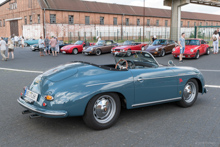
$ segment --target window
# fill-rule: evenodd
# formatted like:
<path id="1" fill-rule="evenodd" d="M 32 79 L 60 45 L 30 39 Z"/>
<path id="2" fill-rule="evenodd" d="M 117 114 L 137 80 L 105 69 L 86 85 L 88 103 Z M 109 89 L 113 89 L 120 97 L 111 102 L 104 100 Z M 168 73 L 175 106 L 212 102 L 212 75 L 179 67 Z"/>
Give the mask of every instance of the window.
<path id="1" fill-rule="evenodd" d="M 2 20 L 0 20 L 0 27 L 2 27 Z"/>
<path id="2" fill-rule="evenodd" d="M 126 18 L 126 25 L 129 26 L 129 18 Z"/>
<path id="3" fill-rule="evenodd" d="M 216 23 L 216 26 L 218 26 L 218 23 Z"/>
<path id="4" fill-rule="evenodd" d="M 38 17 L 38 24 L 40 24 L 40 15 L 39 13 L 37 19 Z"/>
<path id="5" fill-rule="evenodd" d="M 147 19 L 147 26 L 150 26 L 150 19 Z"/>
<path id="6" fill-rule="evenodd" d="M 183 27 L 183 21 L 181 21 L 181 27 Z"/>
<path id="7" fill-rule="evenodd" d="M 165 20 L 165 25 L 167 28 L 168 24 L 168 20 Z"/>
<path id="8" fill-rule="evenodd" d="M 140 19 L 137 19 L 137 26 L 140 26 Z"/>
<path id="9" fill-rule="evenodd" d="M 27 25 L 27 16 L 25 16 L 24 19 L 24 24 Z"/>
<path id="10" fill-rule="evenodd" d="M 17 3 L 15 1 L 14 3 L 10 3 L 9 6 L 10 8 L 8 9 L 12 10 L 17 9 Z"/>
<path id="11" fill-rule="evenodd" d="M 100 25 L 104 25 L 104 17 L 100 17 Z"/>
<path id="12" fill-rule="evenodd" d="M 195 21 L 194 24 L 195 27 L 197 25 Z"/>
<path id="13" fill-rule="evenodd" d="M 5 27 L 5 19 L 3 19 L 3 27 Z"/>
<path id="14" fill-rule="evenodd" d="M 90 25 L 90 16 L 85 16 L 85 25 Z"/>
<path id="15" fill-rule="evenodd" d="M 190 21 L 188 21 L 187 24 L 188 28 L 190 25 Z"/>
<path id="16" fill-rule="evenodd" d="M 159 20 L 156 20 L 156 26 L 159 26 Z"/>
<path id="17" fill-rule="evenodd" d="M 117 25 L 117 17 L 114 17 L 113 20 L 113 25 Z"/>
<path id="18" fill-rule="evenodd" d="M 213 22 L 212 21 L 211 26 L 213 26 Z"/>
<path id="19" fill-rule="evenodd" d="M 30 15 L 29 18 L 29 24 L 32 24 L 32 15 Z"/>
<path id="20" fill-rule="evenodd" d="M 28 8 L 32 8 L 32 0 L 28 0 Z"/>
<path id="21" fill-rule="evenodd" d="M 56 24 L 56 14 L 50 14 L 50 23 L 52 24 Z"/>
<path id="22" fill-rule="evenodd" d="M 202 26 L 202 22 L 200 22 L 200 26 Z"/>
<path id="23" fill-rule="evenodd" d="M 74 24 L 74 16 L 73 15 L 69 15 L 69 24 Z"/>
<path id="24" fill-rule="evenodd" d="M 206 26 L 208 26 L 208 22 L 206 22 Z"/>

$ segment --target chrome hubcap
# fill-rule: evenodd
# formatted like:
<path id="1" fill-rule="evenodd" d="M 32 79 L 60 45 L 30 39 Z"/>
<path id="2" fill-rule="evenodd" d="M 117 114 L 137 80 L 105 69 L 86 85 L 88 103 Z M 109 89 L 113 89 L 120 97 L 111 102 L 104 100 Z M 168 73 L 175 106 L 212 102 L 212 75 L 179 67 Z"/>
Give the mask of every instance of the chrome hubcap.
<path id="1" fill-rule="evenodd" d="M 100 52 L 102 51 L 98 50 L 96 51 L 97 55 L 100 55 L 102 53 Z"/>
<path id="2" fill-rule="evenodd" d="M 184 100 L 188 103 L 190 103 L 195 99 L 196 93 L 196 87 L 194 83 L 193 82 L 189 82 L 189 84 L 188 82 L 184 89 L 183 96 Z"/>
<path id="3" fill-rule="evenodd" d="M 127 54 L 127 56 L 131 56 L 131 51 L 128 51 Z"/>
<path id="4" fill-rule="evenodd" d="M 78 52 L 75 48 L 74 50 L 74 54 L 77 54 Z"/>
<path id="5" fill-rule="evenodd" d="M 99 97 L 96 101 L 93 108 L 93 112 L 94 118 L 95 118 L 97 122 L 105 124 L 103 123 L 109 123 L 107 122 L 111 121 L 114 116 L 116 112 L 116 103 L 114 99 L 110 96 L 109 95 L 106 95 Z"/>

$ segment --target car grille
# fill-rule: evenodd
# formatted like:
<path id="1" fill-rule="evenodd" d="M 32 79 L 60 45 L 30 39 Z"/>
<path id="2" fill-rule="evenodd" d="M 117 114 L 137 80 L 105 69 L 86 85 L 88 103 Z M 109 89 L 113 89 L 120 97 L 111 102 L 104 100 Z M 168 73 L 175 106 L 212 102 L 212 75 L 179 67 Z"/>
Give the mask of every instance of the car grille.
<path id="1" fill-rule="evenodd" d="M 115 51 L 121 51 L 121 49 L 115 49 Z"/>

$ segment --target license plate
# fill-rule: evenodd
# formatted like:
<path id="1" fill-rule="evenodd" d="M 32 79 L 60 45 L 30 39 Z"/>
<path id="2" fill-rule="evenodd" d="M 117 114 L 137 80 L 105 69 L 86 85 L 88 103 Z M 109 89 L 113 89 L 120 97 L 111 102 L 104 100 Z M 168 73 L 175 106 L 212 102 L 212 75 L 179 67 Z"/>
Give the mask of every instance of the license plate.
<path id="1" fill-rule="evenodd" d="M 35 101 L 37 101 L 38 95 L 38 94 L 29 90 L 26 90 L 25 95 L 27 97 Z"/>
<path id="2" fill-rule="evenodd" d="M 184 58 L 185 58 L 185 56 L 181 56 Z M 178 56 L 179 58 L 179 55 Z"/>
<path id="3" fill-rule="evenodd" d="M 67 52 L 63 51 L 61 52 L 65 54 Z"/>

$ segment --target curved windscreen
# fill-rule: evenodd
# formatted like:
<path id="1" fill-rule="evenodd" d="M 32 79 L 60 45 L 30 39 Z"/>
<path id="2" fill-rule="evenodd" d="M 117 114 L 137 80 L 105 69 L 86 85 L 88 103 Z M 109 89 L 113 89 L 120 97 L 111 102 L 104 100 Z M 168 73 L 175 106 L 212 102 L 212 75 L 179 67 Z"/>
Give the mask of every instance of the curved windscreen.
<path id="1" fill-rule="evenodd" d="M 185 41 L 186 45 L 200 45 L 200 41 L 198 40 L 187 40 Z"/>
<path id="2" fill-rule="evenodd" d="M 77 45 L 82 45 L 83 43 L 83 41 L 78 41 L 73 44 Z"/>
<path id="3" fill-rule="evenodd" d="M 115 57 L 115 59 L 116 63 L 122 59 L 124 59 L 128 61 L 131 61 L 135 63 L 135 62 L 142 63 L 140 62 L 151 64 L 153 68 L 154 67 L 158 67 L 159 65 L 157 61 L 155 59 L 151 54 L 147 52 L 137 51 L 133 51 L 131 52 L 133 53 L 129 54 L 126 52 L 120 52 L 116 53 L 114 57 Z"/>
<path id="4" fill-rule="evenodd" d="M 133 41 L 126 41 L 122 44 L 125 45 L 131 45 L 135 42 Z"/>
<path id="5" fill-rule="evenodd" d="M 167 44 L 167 40 L 159 39 L 158 39 L 154 41 L 153 44 L 154 45 L 163 45 Z"/>
<path id="6" fill-rule="evenodd" d="M 101 40 L 97 42 L 96 45 L 100 46 L 104 46 L 105 44 L 105 40 Z"/>

